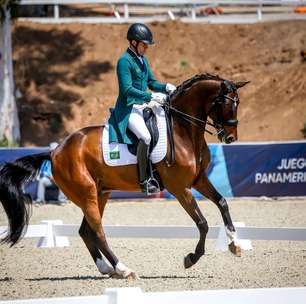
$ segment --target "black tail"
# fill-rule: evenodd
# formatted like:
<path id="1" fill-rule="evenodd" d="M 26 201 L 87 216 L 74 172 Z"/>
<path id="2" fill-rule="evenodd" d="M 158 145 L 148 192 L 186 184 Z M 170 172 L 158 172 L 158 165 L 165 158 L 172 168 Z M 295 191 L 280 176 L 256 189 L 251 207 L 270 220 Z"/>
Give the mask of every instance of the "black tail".
<path id="1" fill-rule="evenodd" d="M 44 160 L 51 160 L 50 152 L 47 152 L 28 156 L 17 159 L 14 163 L 7 163 L 0 168 L 0 200 L 8 218 L 9 226 L 9 230 L 7 235 L 1 242 L 11 243 L 12 246 L 17 243 L 22 236 L 24 227 L 28 226 L 29 218 L 29 209 L 32 199 L 30 195 L 24 193 L 23 190 L 24 185 L 31 180 L 37 175 Z"/>

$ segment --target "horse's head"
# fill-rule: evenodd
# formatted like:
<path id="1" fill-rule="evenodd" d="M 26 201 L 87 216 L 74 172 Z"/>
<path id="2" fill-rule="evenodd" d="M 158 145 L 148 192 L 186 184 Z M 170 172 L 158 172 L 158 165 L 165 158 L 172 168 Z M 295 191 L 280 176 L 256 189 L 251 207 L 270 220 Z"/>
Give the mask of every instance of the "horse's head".
<path id="1" fill-rule="evenodd" d="M 194 125 L 200 128 L 204 127 L 207 132 L 212 134 L 210 131 L 206 130 L 206 123 L 212 126 L 216 129 L 219 140 L 226 143 L 230 143 L 237 140 L 237 127 L 238 123 L 237 116 L 237 111 L 239 103 L 238 89 L 242 87 L 248 83 L 248 81 L 233 82 L 223 79 L 216 75 L 206 74 L 199 74 L 185 81 L 178 87 L 176 91 L 171 97 L 168 106 L 171 111 L 179 118 L 181 122 L 186 122 L 188 127 Z M 207 121 L 208 116 L 213 122 L 213 124 Z"/>
<path id="2" fill-rule="evenodd" d="M 245 85 L 250 81 L 245 81 L 233 82 L 226 80 L 222 80 L 218 89 L 216 93 L 212 96 L 212 101 L 209 107 L 207 114 L 213 121 L 213 125 L 217 131 L 218 138 L 221 142 L 225 142 L 227 144 L 231 143 L 237 140 L 237 128 L 238 124 L 237 113 L 239 101 L 238 89 Z"/>

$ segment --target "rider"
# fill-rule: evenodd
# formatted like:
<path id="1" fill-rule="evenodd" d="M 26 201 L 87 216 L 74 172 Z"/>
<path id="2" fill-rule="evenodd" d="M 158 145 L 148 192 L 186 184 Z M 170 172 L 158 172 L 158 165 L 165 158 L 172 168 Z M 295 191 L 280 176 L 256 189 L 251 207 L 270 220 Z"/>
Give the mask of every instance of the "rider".
<path id="1" fill-rule="evenodd" d="M 158 82 L 154 77 L 152 73 L 147 59 L 144 55 L 150 45 L 154 44 L 152 32 L 145 24 L 135 23 L 129 27 L 127 34 L 127 39 L 129 42 L 129 46 L 125 53 L 119 59 L 117 65 L 117 74 L 119 85 L 119 95 L 114 109 L 111 114 L 109 121 L 109 134 L 110 142 L 117 142 L 127 144 L 131 144 L 135 143 L 135 134 L 138 139 L 137 153 L 138 169 L 141 190 L 148 194 L 156 193 L 159 189 L 151 181 L 151 176 L 148 176 L 147 169 L 151 136 L 144 122 L 142 111 L 145 106 L 158 106 L 164 103 L 166 99 L 166 93 L 172 93 L 177 88 L 169 83 L 165 84 Z M 147 92 L 148 88 L 155 92 Z"/>

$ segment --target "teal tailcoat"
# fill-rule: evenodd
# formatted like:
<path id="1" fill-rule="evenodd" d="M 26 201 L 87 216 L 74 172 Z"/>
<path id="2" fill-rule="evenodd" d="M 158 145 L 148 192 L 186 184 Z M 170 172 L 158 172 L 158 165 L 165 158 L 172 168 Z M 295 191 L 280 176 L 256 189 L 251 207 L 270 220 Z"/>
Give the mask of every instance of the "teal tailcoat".
<path id="1" fill-rule="evenodd" d="M 115 142 L 129 144 L 135 143 L 135 136 L 131 131 L 127 129 L 129 118 L 134 104 L 138 104 L 141 105 L 150 101 L 152 94 L 146 90 L 149 89 L 153 91 L 166 93 L 166 84 L 159 83 L 154 77 L 148 63 L 147 59 L 143 56 L 143 64 L 133 51 L 128 48 L 126 52 L 119 58 L 117 65 L 117 74 L 119 86 L 119 93 L 114 110 L 113 110 L 109 119 L 109 142 Z"/>

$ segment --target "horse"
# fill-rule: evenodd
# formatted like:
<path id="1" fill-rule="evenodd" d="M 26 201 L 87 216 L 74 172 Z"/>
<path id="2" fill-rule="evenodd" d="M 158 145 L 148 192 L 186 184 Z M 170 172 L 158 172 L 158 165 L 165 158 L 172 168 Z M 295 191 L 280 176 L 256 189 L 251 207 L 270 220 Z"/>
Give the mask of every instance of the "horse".
<path id="1" fill-rule="evenodd" d="M 32 202 L 31 197 L 23 192 L 24 185 L 38 174 L 43 161 L 50 160 L 52 164 L 52 171 L 55 182 L 68 198 L 80 208 L 84 215 L 79 231 L 81 237 L 101 274 L 116 278 L 137 278 L 135 271 L 127 267 L 113 252 L 107 242 L 103 227 L 103 211 L 112 190 L 130 191 L 140 191 L 136 164 L 115 167 L 106 165 L 103 159 L 101 148 L 101 138 L 104 125 L 86 127 L 75 132 L 68 136 L 55 150 L 20 158 L 13 162 L 4 164 L 0 170 L 0 200 L 8 218 L 9 228 L 7 236 L 1 241 L 14 245 L 22 238 L 29 221 L 29 207 Z M 219 209 L 223 219 L 229 241 L 229 249 L 235 255 L 240 256 L 241 249 L 237 241 L 236 231 L 232 221 L 227 201 L 214 187 L 210 182 L 205 171 L 210 161 L 210 153 L 204 136 L 207 125 L 214 127 L 219 140 L 228 144 L 237 140 L 237 111 L 239 103 L 238 89 L 244 86 L 248 81 L 233 82 L 222 78 L 218 76 L 204 73 L 193 77 L 183 82 L 170 97 L 166 106 L 172 117 L 172 125 L 174 152 L 174 158 L 172 163 L 168 161 L 171 151 L 168 141 L 167 153 L 165 159 L 154 165 L 164 186 L 179 202 L 197 226 L 200 236 L 195 250 L 184 257 L 184 269 L 191 268 L 205 253 L 205 241 L 209 226 L 190 190 L 194 188 L 215 204 Z"/>

